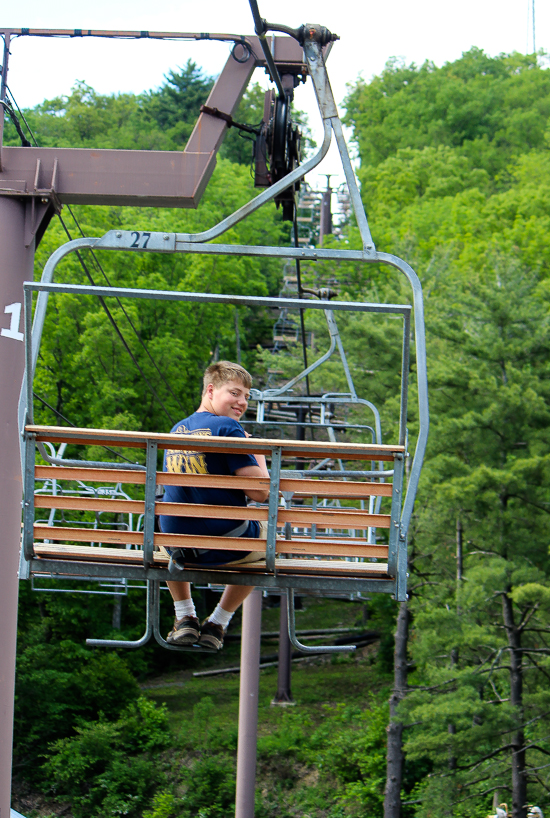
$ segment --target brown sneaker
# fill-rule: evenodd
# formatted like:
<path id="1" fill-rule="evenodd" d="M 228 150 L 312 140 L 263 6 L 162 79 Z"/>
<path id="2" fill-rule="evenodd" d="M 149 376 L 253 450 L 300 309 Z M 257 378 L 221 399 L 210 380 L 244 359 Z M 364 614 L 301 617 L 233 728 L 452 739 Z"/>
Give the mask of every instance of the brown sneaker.
<path id="1" fill-rule="evenodd" d="M 219 650 L 223 647 L 224 635 L 224 630 L 222 626 L 218 624 L 210 622 L 208 618 L 203 621 L 201 625 L 201 634 L 199 640 L 199 645 L 215 650 Z"/>
<path id="2" fill-rule="evenodd" d="M 169 644 L 180 645 L 192 645 L 199 641 L 200 633 L 200 626 L 198 618 L 191 616 L 185 616 L 179 620 L 175 619 L 173 628 L 167 636 L 166 640 Z"/>

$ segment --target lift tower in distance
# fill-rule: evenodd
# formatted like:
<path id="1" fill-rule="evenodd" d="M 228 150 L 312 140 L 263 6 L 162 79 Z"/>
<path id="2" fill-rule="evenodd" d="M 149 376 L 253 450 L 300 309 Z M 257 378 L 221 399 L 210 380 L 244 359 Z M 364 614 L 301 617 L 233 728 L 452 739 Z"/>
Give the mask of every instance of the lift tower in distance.
<path id="1" fill-rule="evenodd" d="M 184 152 L 15 147 L 2 146 L 10 50 L 15 40 L 21 36 L 76 37 L 88 36 L 143 39 L 144 32 L 132 31 L 0 29 L 3 42 L 2 71 L 0 90 L 0 370 L 2 377 L 0 396 L 0 420 L 2 455 L 0 474 L 0 517 L 1 523 L 0 620 L 2 624 L 0 650 L 0 818 L 10 815 L 11 770 L 18 586 L 18 546 L 21 536 L 21 502 L 22 490 L 17 409 L 24 368 L 23 281 L 33 279 L 34 252 L 51 219 L 66 204 L 127 205 L 131 206 L 196 208 L 216 165 L 216 155 L 229 126 L 228 121 L 201 112 Z M 230 116 L 235 112 L 255 68 L 267 65 L 258 37 L 226 34 L 212 34 L 207 37 L 234 44 L 226 64 L 207 99 L 207 107 L 225 112 Z M 293 38 L 272 36 L 270 54 L 282 75 L 302 73 L 304 69 L 302 47 Z M 204 40 L 205 34 L 184 32 L 145 32 L 149 39 Z"/>

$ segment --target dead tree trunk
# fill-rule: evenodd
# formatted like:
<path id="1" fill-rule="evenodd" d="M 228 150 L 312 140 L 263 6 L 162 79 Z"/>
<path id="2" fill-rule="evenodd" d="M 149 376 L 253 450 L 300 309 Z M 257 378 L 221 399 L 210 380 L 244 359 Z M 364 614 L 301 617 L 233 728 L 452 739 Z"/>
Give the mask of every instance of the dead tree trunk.
<path id="1" fill-rule="evenodd" d="M 527 818 L 527 788 L 525 737 L 523 727 L 523 675 L 521 645 L 521 631 L 515 623 L 512 599 L 505 593 L 502 597 L 503 603 L 503 617 L 510 650 L 510 700 L 516 711 L 517 728 L 512 735 L 512 818 Z"/>
<path id="2" fill-rule="evenodd" d="M 401 602 L 399 609 L 395 639 L 394 662 L 394 685 L 390 701 L 390 722 L 387 729 L 387 755 L 386 780 L 384 804 L 384 818 L 400 818 L 401 810 L 401 788 L 404 762 L 402 746 L 403 723 L 397 720 L 397 707 L 406 694 L 407 680 L 407 650 L 409 623 L 409 614 L 407 602 Z"/>
<path id="3" fill-rule="evenodd" d="M 461 519 L 458 517 L 456 523 L 456 588 L 457 610 L 457 615 L 461 614 L 459 601 L 460 597 L 460 587 L 463 577 L 463 531 Z M 451 666 L 457 666 L 459 657 L 458 650 L 454 648 L 450 652 Z M 449 769 L 454 772 L 457 767 L 457 760 L 451 751 L 449 759 Z M 448 731 L 450 735 L 456 735 L 456 727 L 452 722 L 448 726 Z"/>

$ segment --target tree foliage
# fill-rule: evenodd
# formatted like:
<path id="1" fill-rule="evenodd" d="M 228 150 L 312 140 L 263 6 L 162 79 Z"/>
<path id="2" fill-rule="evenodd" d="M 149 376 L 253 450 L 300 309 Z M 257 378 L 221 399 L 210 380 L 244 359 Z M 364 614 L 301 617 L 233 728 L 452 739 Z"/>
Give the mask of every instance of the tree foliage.
<path id="1" fill-rule="evenodd" d="M 458 60 L 439 68 L 427 61 L 421 66 L 407 65 L 395 58 L 389 61 L 381 75 L 368 83 L 361 81 L 349 93 L 346 104 L 348 122 L 354 127 L 363 164 L 375 165 L 394 155 L 401 148 L 456 147 L 477 166 L 485 167 L 493 175 L 506 170 L 509 160 L 533 149 L 543 148 L 550 109 L 550 75 L 539 67 L 536 57 L 517 53 L 489 57 L 479 48 L 473 48 Z"/>
<path id="2" fill-rule="evenodd" d="M 411 540 L 413 626 L 409 653 L 416 669 L 400 714 L 411 726 L 405 732 L 406 759 L 431 764 L 432 774 L 417 783 L 415 816 L 485 816 L 495 794 L 512 805 L 513 818 L 525 818 L 527 802 L 544 802 L 548 791 L 548 637 L 548 515 L 550 508 L 548 444 L 549 250 L 548 147 L 549 77 L 534 58 L 515 54 L 492 58 L 475 49 L 439 69 L 428 63 L 418 68 L 393 61 L 370 84 L 358 83 L 348 95 L 348 121 L 352 124 L 360 154 L 362 191 L 379 249 L 400 254 L 419 271 L 425 291 L 432 428 Z M 357 293 L 361 279 L 351 270 L 348 279 Z M 375 280 L 378 290 L 384 288 L 382 271 Z"/>
<path id="3" fill-rule="evenodd" d="M 409 688 L 398 712 L 406 727 L 402 816 L 484 818 L 495 794 L 512 804 L 514 818 L 525 818 L 527 802 L 545 803 L 549 792 L 550 578 L 548 524 L 550 505 L 549 413 L 550 283 L 550 152 L 547 137 L 550 112 L 550 78 L 534 57 L 516 54 L 491 57 L 474 48 L 452 64 L 414 67 L 392 60 L 380 76 L 352 87 L 346 105 L 359 153 L 362 193 L 378 250 L 399 254 L 420 273 L 425 295 L 432 429 L 411 536 Z M 75 424 L 161 430 L 196 405 L 200 370 L 215 356 L 237 355 L 234 312 L 224 307 L 190 307 L 163 302 L 108 302 L 111 313 L 140 368 L 136 367 L 101 303 L 64 295 L 51 301 L 35 388 L 40 396 Z M 170 74 L 165 87 L 142 98 L 102 98 L 80 85 L 68 99 L 28 114 L 34 124 L 43 120 L 46 143 L 105 146 L 184 147 L 185 122 L 176 118 L 182 98 L 198 103 L 210 80 L 190 63 L 178 76 Z M 383 710 L 368 715 L 348 714 L 337 729 L 313 731 L 289 715 L 284 733 L 260 744 L 260 760 L 324 764 L 338 794 L 327 808 L 329 815 L 380 814 L 383 800 Z M 277 293 L 280 271 L 275 263 L 230 257 L 102 254 L 97 257 L 113 285 L 251 294 Z M 111 227 L 196 231 L 214 224 L 253 195 L 241 138 L 233 134 L 197 213 L 82 207 L 77 214 L 86 235 L 100 235 Z M 394 440 L 399 407 L 400 332 L 392 319 L 345 315 L 337 319 L 359 394 L 379 406 L 385 440 Z M 84 746 L 109 736 L 114 754 L 125 751 L 118 724 L 134 706 L 98 721 L 97 704 L 85 704 L 85 725 L 74 731 L 78 713 L 45 692 L 45 732 L 34 741 L 58 739 L 49 761 L 52 777 L 61 776 L 55 756 L 81 758 Z M 306 285 L 338 281 L 341 298 L 405 304 L 410 298 L 405 281 L 375 265 L 341 264 L 302 268 Z M 154 818 L 197 813 L 212 782 L 213 766 L 207 752 L 190 774 L 183 795 L 163 779 L 139 801 Z M 301 345 L 278 354 L 256 350 L 271 337 L 272 317 L 244 311 L 239 315 L 243 362 L 267 373 L 268 367 L 294 374 L 301 368 Z M 229 231 L 228 242 L 277 245 L 287 240 L 273 211 L 263 211 Z M 51 666 L 24 626 L 20 644 L 23 683 L 31 685 L 34 656 L 47 684 Z M 220 745 L 221 780 L 214 815 L 228 809 L 233 785 L 232 748 Z M 314 390 L 347 391 L 342 367 L 333 362 L 311 376 Z M 320 313 L 305 316 L 314 356 L 326 349 L 327 335 Z M 73 678 L 58 677 L 70 700 L 87 674 L 104 672 L 90 662 Z M 254 123 L 263 101 L 253 88 L 236 118 Z M 64 281 L 90 280 L 73 256 L 58 268 Z M 50 228 L 39 250 L 40 263 L 61 242 L 60 228 Z M 417 427 L 413 365 L 408 420 L 412 450 Z M 355 226 L 349 224 L 345 246 L 361 246 Z M 99 284 L 103 272 L 88 258 L 88 272 Z M 107 809 L 103 801 L 90 802 L 81 811 Z M 53 421 L 51 411 L 43 406 L 37 420 Z M 321 809 L 313 794 L 303 810 Z M 22 709 L 19 717 L 26 726 L 31 716 Z"/>

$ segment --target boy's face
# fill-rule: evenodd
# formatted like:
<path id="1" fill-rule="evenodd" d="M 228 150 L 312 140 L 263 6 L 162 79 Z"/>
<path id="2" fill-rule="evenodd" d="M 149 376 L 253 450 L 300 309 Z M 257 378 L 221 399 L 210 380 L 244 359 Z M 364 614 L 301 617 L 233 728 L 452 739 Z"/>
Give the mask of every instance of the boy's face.
<path id="1" fill-rule="evenodd" d="M 207 388 L 206 395 L 210 400 L 214 413 L 219 416 L 226 416 L 239 421 L 247 409 L 250 390 L 244 386 L 242 382 L 236 380 L 232 380 L 217 388 L 210 383 Z"/>

